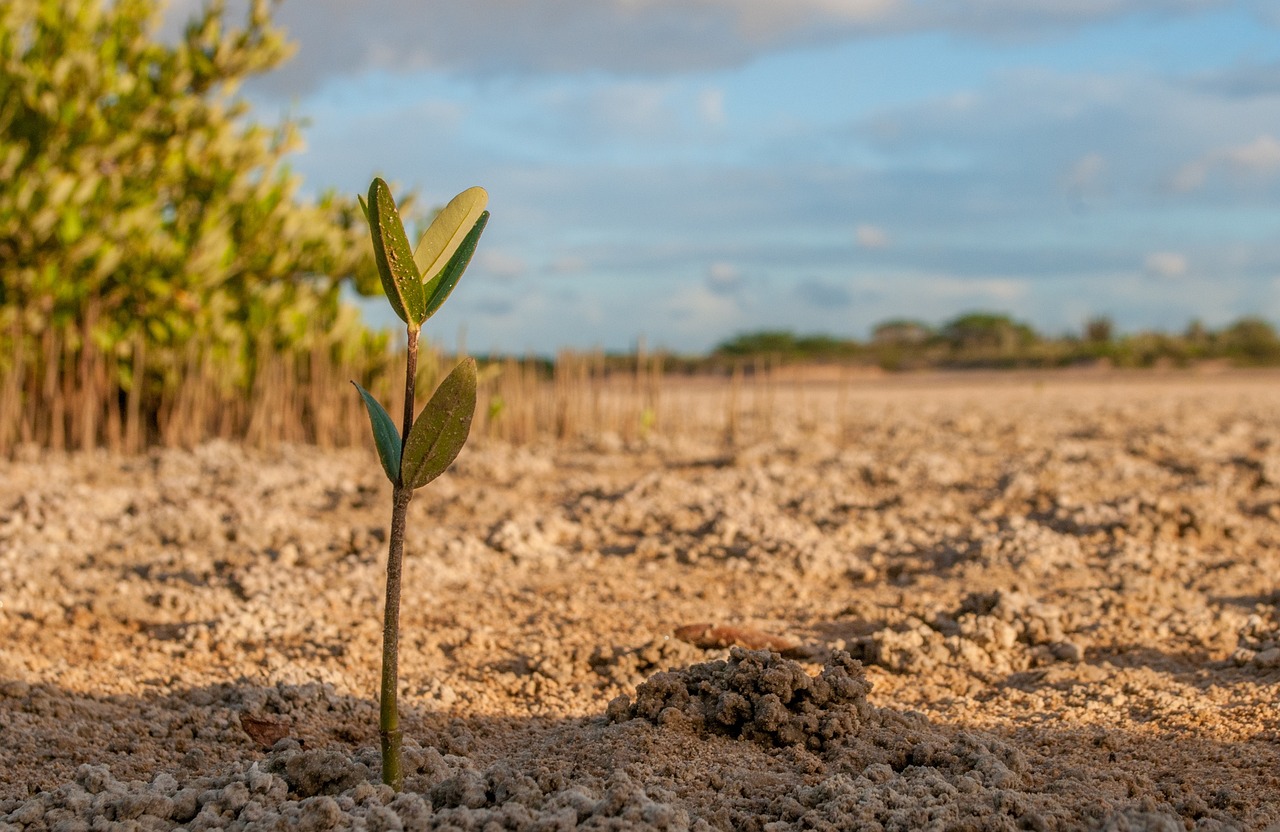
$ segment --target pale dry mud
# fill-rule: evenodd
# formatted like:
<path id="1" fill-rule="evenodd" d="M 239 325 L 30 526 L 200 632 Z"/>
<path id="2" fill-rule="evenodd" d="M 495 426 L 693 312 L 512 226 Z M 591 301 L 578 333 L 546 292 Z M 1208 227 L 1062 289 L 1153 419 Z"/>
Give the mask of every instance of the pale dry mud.
<path id="1" fill-rule="evenodd" d="M 25 454 L 0 466 L 0 830 L 170 829 L 941 829 L 1280 830 L 1280 375 L 1019 377 L 881 382 L 839 391 L 781 391 L 766 424 L 740 423 L 740 446 L 725 446 L 713 398 L 704 424 L 628 443 L 613 438 L 528 449 L 474 441 L 451 470 L 410 504 L 401 658 L 407 782 L 400 795 L 378 784 L 376 712 L 389 487 L 371 450 L 249 449 L 220 444 L 127 458 Z M 677 627 L 717 625 L 718 642 L 702 647 L 673 637 Z M 785 655 L 730 646 L 769 633 Z"/>

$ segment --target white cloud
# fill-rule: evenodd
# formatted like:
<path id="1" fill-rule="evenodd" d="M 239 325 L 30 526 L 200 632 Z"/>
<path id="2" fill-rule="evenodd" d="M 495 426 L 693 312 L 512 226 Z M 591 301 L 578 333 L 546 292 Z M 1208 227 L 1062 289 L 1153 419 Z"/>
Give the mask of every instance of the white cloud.
<path id="1" fill-rule="evenodd" d="M 1271 175 L 1280 172 L 1280 140 L 1271 135 L 1262 135 L 1252 142 L 1239 146 L 1225 149 L 1223 157 L 1227 163 L 1243 174 Z"/>
<path id="2" fill-rule="evenodd" d="M 740 311 L 737 300 L 712 291 L 705 286 L 691 285 L 678 288 L 669 295 L 663 296 L 643 319 L 633 317 L 634 309 L 625 310 L 613 320 L 647 320 L 651 324 L 659 324 L 666 329 L 662 332 L 651 331 L 644 333 L 651 336 L 651 343 L 671 343 L 678 340 L 685 343 L 710 344 L 724 333 L 729 332 L 740 319 Z M 643 330 L 647 328 L 638 324 L 636 329 Z"/>
<path id="3" fill-rule="evenodd" d="M 1075 196 L 1084 196 L 1094 194 L 1101 189 L 1103 179 L 1107 169 L 1106 159 L 1100 153 L 1092 152 L 1081 157 L 1069 167 L 1063 178 L 1063 184 L 1067 191 Z"/>
<path id="4" fill-rule="evenodd" d="M 605 77 L 581 79 L 566 78 L 544 79 L 523 85 L 518 91 L 509 89 L 489 105 L 496 111 L 516 112 L 519 122 L 506 124 L 505 129 L 523 132 L 525 150 L 556 156 L 570 155 L 579 163 L 595 152 L 613 153 L 624 147 L 628 152 L 654 153 L 656 149 L 687 149 L 724 139 L 722 129 L 727 122 L 725 90 L 712 86 L 700 88 L 671 78 L 643 79 Z M 486 114 L 471 114 L 483 119 Z"/>
<path id="5" fill-rule="evenodd" d="M 701 120 L 705 125 L 715 127 L 723 125 L 726 119 L 724 91 L 717 88 L 709 88 L 702 91 L 698 100 L 698 109 Z"/>
<path id="6" fill-rule="evenodd" d="M 1188 261 L 1186 255 L 1176 252 L 1162 251 L 1148 254 L 1144 260 L 1144 270 L 1149 276 L 1168 279 L 1180 277 L 1186 274 L 1188 270 Z"/>
<path id="7" fill-rule="evenodd" d="M 888 247 L 890 243 L 890 238 L 886 230 L 878 225 L 868 224 L 861 224 L 856 227 L 854 232 L 855 240 L 860 247 L 868 249 L 883 249 Z"/>
<path id="8" fill-rule="evenodd" d="M 599 93 L 596 100 L 598 110 L 609 126 L 624 130 L 667 131 L 663 122 L 670 118 L 669 101 L 672 88 L 664 84 L 636 83 L 613 84 Z"/>
<path id="9" fill-rule="evenodd" d="M 1185 193 L 1197 190 L 1204 186 L 1209 176 L 1211 168 L 1211 164 L 1202 158 L 1186 163 L 1177 169 L 1171 179 L 1171 186 L 1174 191 L 1181 193 Z"/>
<path id="10" fill-rule="evenodd" d="M 1237 0 L 788 0 L 539 0 L 473 0 L 463 3 L 423 3 L 418 0 L 297 0 L 280 5 L 276 16 L 301 47 L 296 60 L 266 82 L 286 95 L 313 90 L 331 77 L 355 75 L 374 68 L 398 74 L 427 68 L 478 75 L 582 72 L 669 73 L 739 66 L 773 52 L 883 34 L 939 31 L 964 36 L 1000 40 L 1050 37 L 1079 26 L 1140 14 L 1185 15 L 1230 5 Z M 164 30 L 171 38 L 204 0 L 171 0 Z M 233 0 L 227 5 L 233 24 L 243 20 L 244 0 Z"/>
<path id="11" fill-rule="evenodd" d="M 1262 134 L 1252 141 L 1243 144 L 1218 147 L 1183 165 L 1175 172 L 1172 183 L 1175 190 L 1186 193 L 1205 186 L 1216 171 L 1229 172 L 1238 182 L 1245 183 L 1273 177 L 1280 173 L 1280 140 L 1269 134 Z"/>
<path id="12" fill-rule="evenodd" d="M 708 268 L 706 278 L 706 284 L 708 289 L 716 295 L 731 295 L 737 292 L 742 286 L 742 279 L 738 269 L 733 264 L 723 261 L 712 262 Z"/>
<path id="13" fill-rule="evenodd" d="M 776 0 L 695 0 L 698 4 L 723 8 L 736 18 L 741 31 L 754 39 L 768 39 L 777 37 L 778 33 L 817 24 L 874 27 L 887 24 L 905 11 L 907 4 L 901 0 L 791 0 L 782 4 Z M 651 0 L 649 5 L 657 7 L 675 5 L 669 0 Z"/>

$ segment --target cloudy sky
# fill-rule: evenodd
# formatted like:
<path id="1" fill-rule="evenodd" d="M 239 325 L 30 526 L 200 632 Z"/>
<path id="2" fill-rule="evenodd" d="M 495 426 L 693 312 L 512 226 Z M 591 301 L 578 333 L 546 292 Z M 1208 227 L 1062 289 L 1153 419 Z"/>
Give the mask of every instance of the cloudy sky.
<path id="1" fill-rule="evenodd" d="M 307 118 L 307 149 L 292 160 L 310 188 L 363 192 L 375 173 L 437 205 L 474 183 L 489 189 L 493 217 L 473 266 L 444 311 L 432 321 L 435 337 L 450 343 L 464 323 L 470 349 L 549 352 L 560 346 L 626 349 L 642 335 L 650 345 L 699 352 L 739 332 L 770 328 L 865 338 L 876 323 L 899 316 L 939 323 L 971 309 L 1007 312 L 1051 334 L 1078 330 L 1091 316 L 1110 315 L 1121 330 L 1182 328 L 1194 318 L 1216 327 L 1248 313 L 1280 321 L 1280 4 L 1273 0 L 468 0 L 452 4 L 409 0 L 286 0 L 276 14 L 299 48 L 290 64 L 247 88 L 258 118 L 269 121 L 285 111 Z"/>

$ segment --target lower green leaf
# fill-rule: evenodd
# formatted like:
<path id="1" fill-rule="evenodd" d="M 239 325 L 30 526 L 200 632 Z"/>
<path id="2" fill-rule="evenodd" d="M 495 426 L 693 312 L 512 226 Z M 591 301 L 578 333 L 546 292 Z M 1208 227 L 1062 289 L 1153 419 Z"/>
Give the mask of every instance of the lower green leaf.
<path id="1" fill-rule="evenodd" d="M 379 402 L 358 383 L 352 381 L 366 404 L 380 461 L 389 480 L 394 484 L 398 479 L 402 451 L 401 438 L 392 419 Z"/>
<path id="2" fill-rule="evenodd" d="M 477 372 L 475 359 L 467 358 L 456 367 L 438 387 L 411 427 L 404 449 L 400 470 L 402 485 L 411 489 L 419 488 L 441 475 L 457 457 L 468 437 L 476 403 Z"/>

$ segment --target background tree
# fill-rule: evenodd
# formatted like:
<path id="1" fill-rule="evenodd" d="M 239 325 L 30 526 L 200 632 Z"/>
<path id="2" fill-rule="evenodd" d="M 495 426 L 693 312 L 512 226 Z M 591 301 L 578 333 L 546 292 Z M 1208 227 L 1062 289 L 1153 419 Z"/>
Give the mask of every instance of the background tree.
<path id="1" fill-rule="evenodd" d="M 277 66 L 292 50 L 271 22 L 267 0 L 252 0 L 242 28 L 226 27 L 221 0 L 210 2 L 174 44 L 156 40 L 160 5 L 150 0 L 6 0 L 0 4 L 0 183 L 0 305 L 0 333 L 9 354 L 47 353 L 55 345 L 63 363 L 83 360 L 84 350 L 99 350 L 115 361 L 119 383 L 131 387 L 130 348 L 142 337 L 151 351 L 181 355 L 193 341 L 214 352 L 230 383 L 247 386 L 257 344 L 288 350 L 323 332 L 332 343 L 358 343 L 367 336 L 354 311 L 341 310 L 339 285 L 350 277 L 365 294 L 380 291 L 355 202 L 327 194 L 312 202 L 299 197 L 299 180 L 282 161 L 298 144 L 297 124 L 289 119 L 271 128 L 248 121 L 248 105 L 234 96 L 242 80 Z M 35 340 L 39 348 L 22 351 L 25 340 Z"/>
<path id="2" fill-rule="evenodd" d="M 1235 363 L 1246 366 L 1266 365 L 1280 362 L 1280 340 L 1273 326 L 1266 320 L 1256 317 L 1246 317 L 1238 320 L 1219 334 L 1222 353 Z"/>
<path id="3" fill-rule="evenodd" d="M 1084 329 L 1084 340 L 1088 343 L 1100 346 L 1110 345 L 1115 336 L 1115 328 L 1111 318 L 1104 316 L 1097 316 L 1086 321 Z"/>
<path id="4" fill-rule="evenodd" d="M 1012 353 L 1033 344 L 1039 337 L 1029 326 L 1016 322 L 1009 315 L 989 312 L 972 312 L 958 316 L 943 326 L 940 334 L 957 352 L 987 352 Z"/>
<path id="5" fill-rule="evenodd" d="M 878 346 L 915 346 L 925 343 L 933 336 L 933 330 L 927 323 L 913 319 L 895 318 L 880 323 L 873 327 L 871 341 Z"/>

